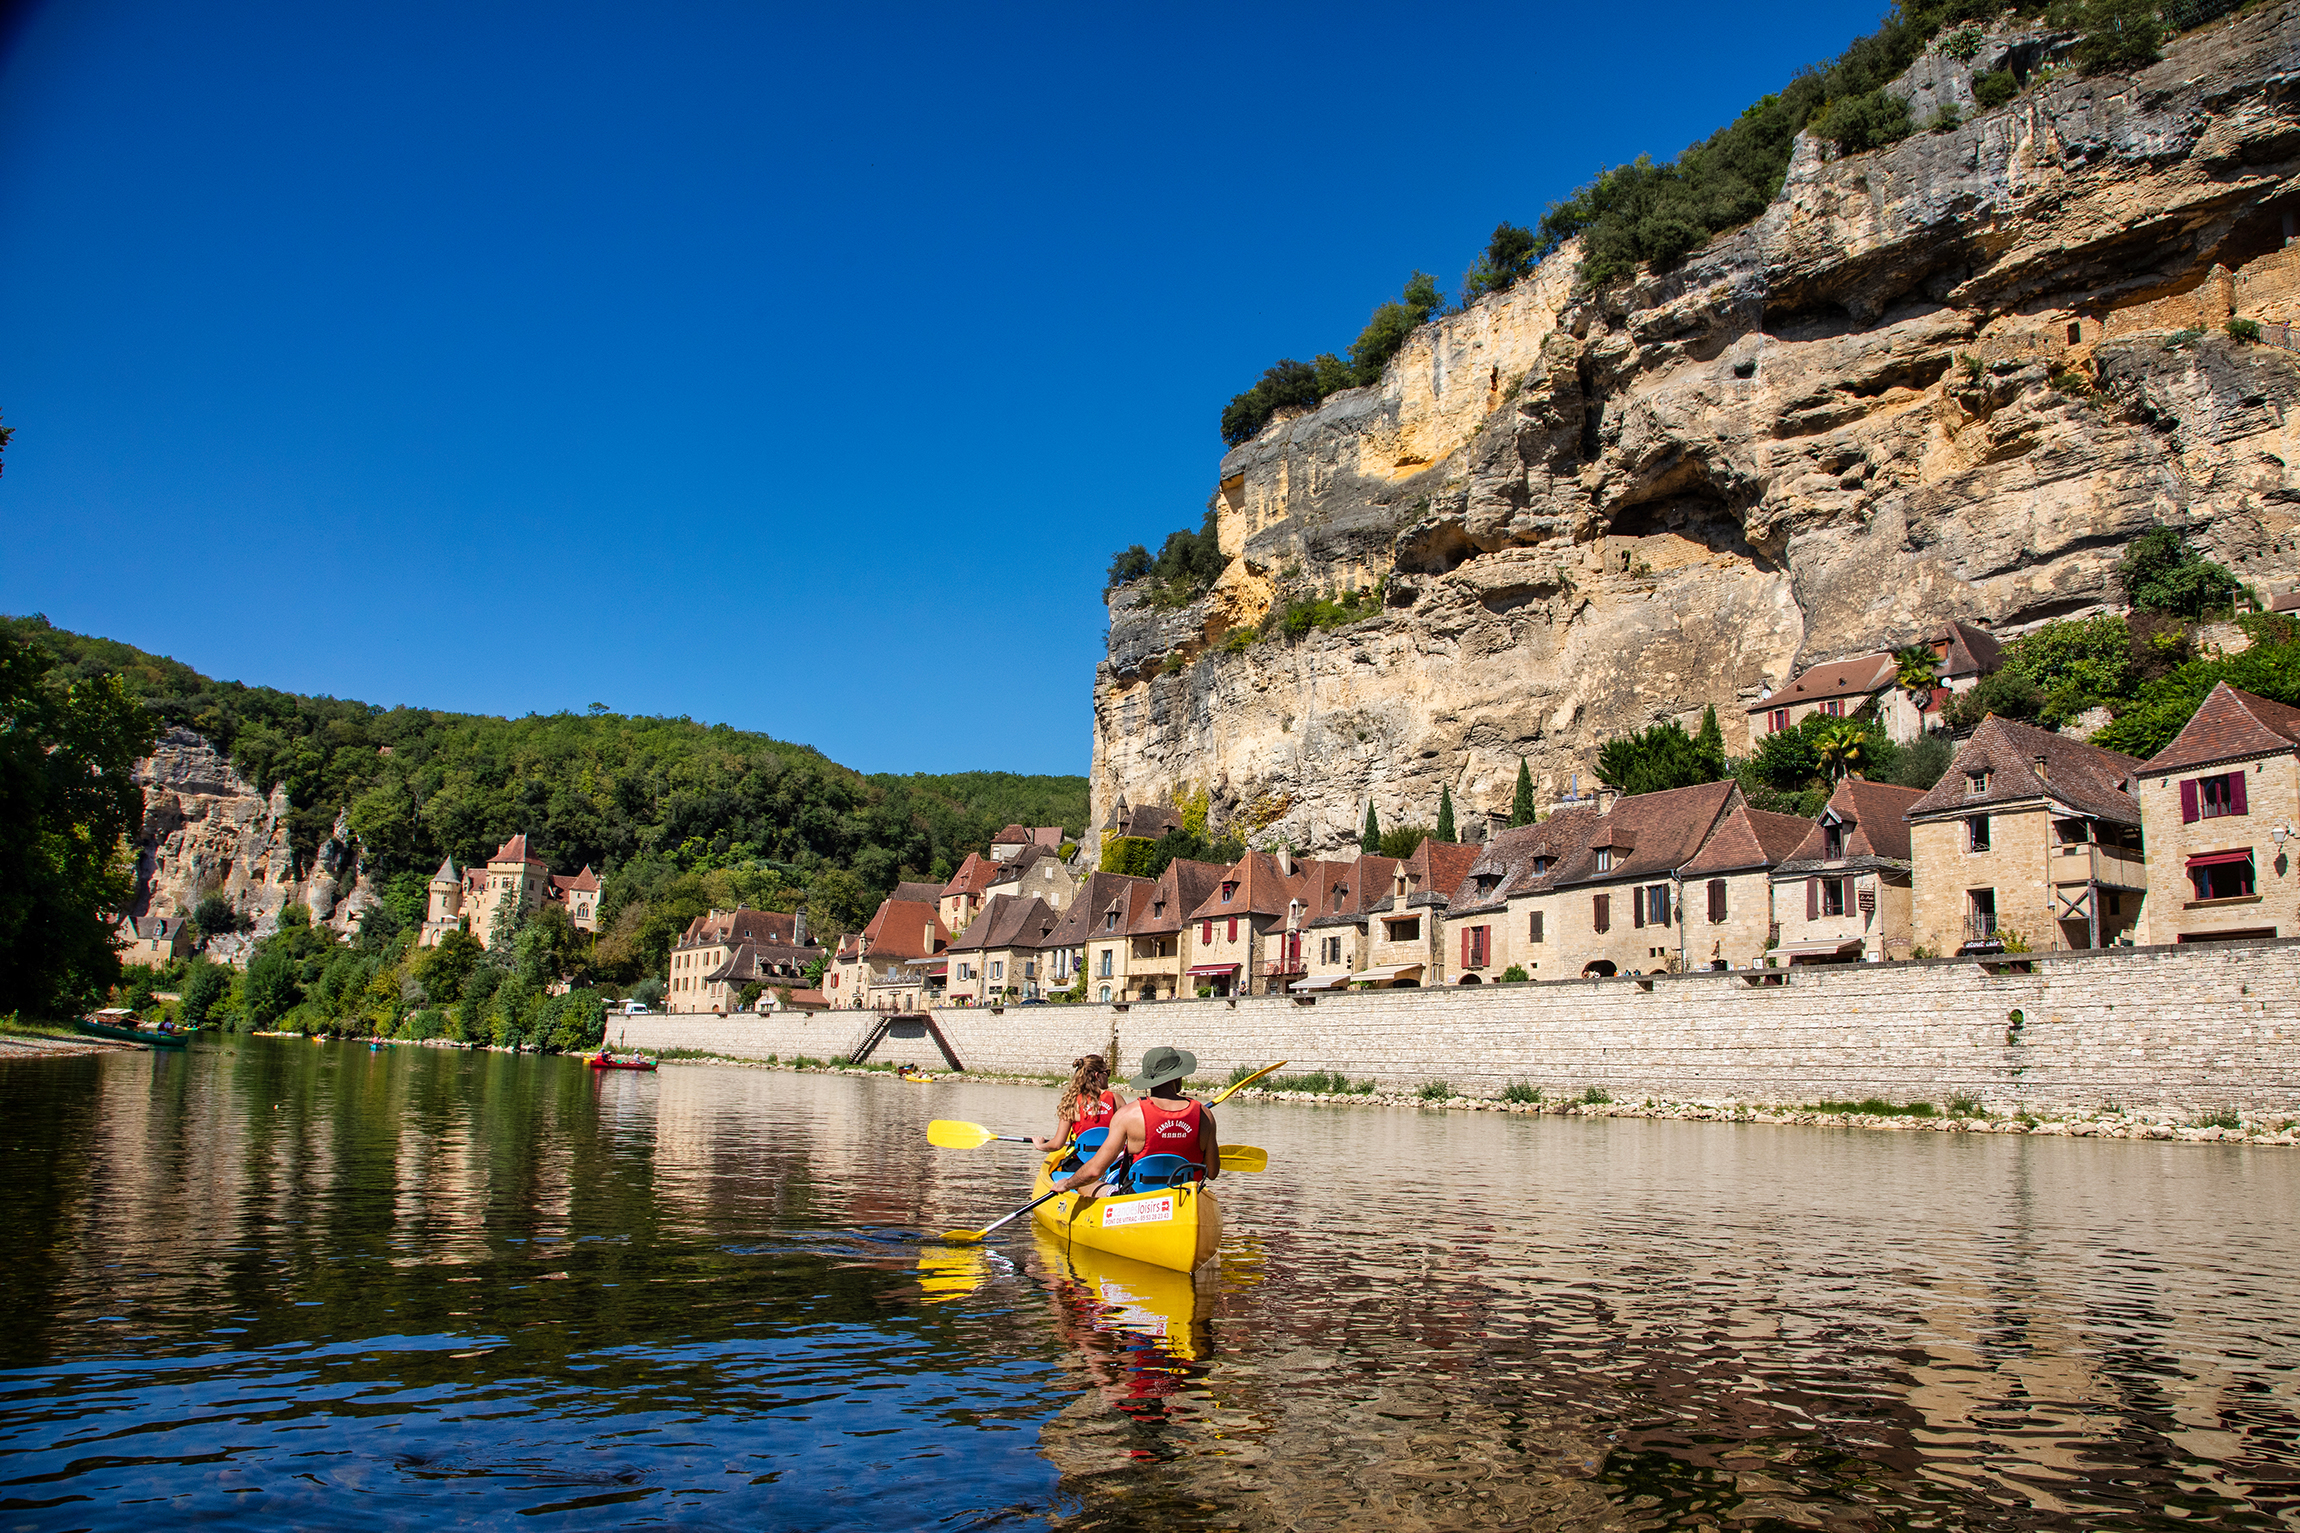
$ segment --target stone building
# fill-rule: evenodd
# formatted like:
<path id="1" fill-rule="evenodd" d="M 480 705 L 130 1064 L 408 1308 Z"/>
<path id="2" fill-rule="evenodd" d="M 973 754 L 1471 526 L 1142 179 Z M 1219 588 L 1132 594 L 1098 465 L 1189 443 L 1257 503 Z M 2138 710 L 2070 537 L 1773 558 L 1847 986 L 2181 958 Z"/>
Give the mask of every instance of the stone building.
<path id="1" fill-rule="evenodd" d="M 1081 880 L 1052 851 L 1036 846 L 1020 849 L 1012 860 L 1000 864 L 993 878 L 984 888 L 985 900 L 1002 895 L 1018 899 L 1037 898 L 1058 912 L 1066 911 L 1077 894 Z"/>
<path id="2" fill-rule="evenodd" d="M 1753 809 L 1737 797 L 1692 859 L 1679 869 L 1677 882 L 1684 967 L 1693 969 L 1761 967 L 1787 916 L 1776 896 L 1775 873 L 1815 828 L 1812 820 Z"/>
<path id="3" fill-rule="evenodd" d="M 942 956 L 946 969 L 943 992 L 950 1004 L 974 1005 L 1041 999 L 1050 987 L 1052 938 L 1063 916 L 1037 897 L 995 895 L 963 934 L 951 942 Z"/>
<path id="4" fill-rule="evenodd" d="M 1741 801 L 1738 785 L 1727 781 L 1617 799 L 1606 806 L 1585 847 L 1561 872 L 1555 883 L 1557 920 L 1553 938 L 1580 964 L 1565 975 L 1670 972 L 1682 967 L 1687 955 L 1678 909 L 1678 870 L 1691 863 L 1714 829 Z"/>
<path id="5" fill-rule="evenodd" d="M 825 975 L 824 991 L 834 1009 L 866 1009 L 870 1003 L 869 989 L 873 983 L 885 984 L 902 968 L 916 969 L 921 990 L 931 976 L 927 971 L 951 941 L 931 899 L 884 900 L 864 930 L 841 939 Z"/>
<path id="6" fill-rule="evenodd" d="M 2038 950 L 2103 946 L 2132 940 L 2148 887 L 2142 848 L 2142 815 L 2135 794 L 2141 762 L 2049 731 L 1991 715 L 1959 749 L 1943 779 L 1907 809 L 1914 890 L 1912 938 L 1933 956 L 2008 942 Z"/>
<path id="7" fill-rule="evenodd" d="M 1351 981 L 1376 987 L 1409 987 L 1447 983 L 1447 957 L 1444 946 L 1444 925 L 1450 899 L 1477 860 L 1482 847 L 1425 839 L 1392 873 L 1390 902 L 1369 914 L 1366 966 Z"/>
<path id="8" fill-rule="evenodd" d="M 2300 878 L 2293 877 L 2291 839 L 2300 833 L 2300 710 L 2219 684 L 2172 743 L 2141 767 L 2139 796 L 2149 856 L 2145 940 L 2154 943 L 2184 943 L 2300 933 Z"/>
<path id="9" fill-rule="evenodd" d="M 1838 785 L 1817 823 L 1797 822 L 1809 832 L 1774 872 L 1772 888 L 1779 942 L 1773 956 L 1786 963 L 1882 961 L 1912 957 L 1913 881 L 1908 813 L 1926 794 L 1921 790 L 1849 778 Z"/>
<path id="10" fill-rule="evenodd" d="M 1155 884 L 1151 879 L 1098 871 L 1089 875 L 1050 938 L 1049 958 L 1054 989 L 1069 990 L 1083 971 L 1086 981 L 1085 998 L 1100 1002 L 1118 1001 L 1126 989 L 1131 948 L 1130 927 L 1138 908 L 1148 903 Z"/>
<path id="11" fill-rule="evenodd" d="M 122 918 L 114 924 L 114 940 L 122 964 L 161 967 L 192 952 L 191 934 L 186 917 L 153 915 L 134 919 Z"/>
<path id="12" fill-rule="evenodd" d="M 980 854 L 970 852 L 955 874 L 940 890 L 937 897 L 938 913 L 946 929 L 955 936 L 962 933 L 980 911 L 987 899 L 990 886 L 1003 869 L 1002 865 Z"/>
<path id="13" fill-rule="evenodd" d="M 1296 877 L 1270 853 L 1250 852 L 1224 871 L 1213 889 L 1190 914 L 1191 927 L 1185 932 L 1186 976 L 1191 983 L 1209 987 L 1216 996 L 1268 993 L 1300 970 L 1298 947 L 1302 936 Z"/>
<path id="14" fill-rule="evenodd" d="M 666 1012 L 727 1014 L 739 1009 L 741 989 L 755 981 L 765 985 L 802 985 L 806 969 L 824 953 L 823 947 L 809 942 L 804 914 L 738 909 L 714 909 L 693 919 L 672 948 L 667 971 Z"/>
<path id="15" fill-rule="evenodd" d="M 1057 852 L 1064 840 L 1062 827 L 1027 827 L 1016 823 L 1005 827 L 993 837 L 990 847 L 990 856 L 993 861 L 1003 863 L 1015 860 L 1028 851 Z"/>
<path id="16" fill-rule="evenodd" d="M 1305 976 L 1288 987 L 1297 992 L 1338 989 L 1368 967 L 1371 948 L 1370 928 L 1377 908 L 1386 908 L 1392 900 L 1399 860 L 1363 853 L 1353 861 L 1322 863 L 1319 878 L 1305 882 L 1301 896 L 1305 903 Z"/>
<path id="17" fill-rule="evenodd" d="M 577 930 L 597 932 L 600 883 L 587 863 L 577 875 L 551 875 L 543 858 L 531 850 L 524 833 L 508 839 L 483 866 L 459 872 L 447 857 L 429 882 L 427 916 L 418 937 L 419 946 L 435 946 L 450 930 L 465 929 L 484 947 L 490 943 L 497 911 L 507 905 L 523 918 L 549 903 L 563 907 Z"/>
<path id="18" fill-rule="evenodd" d="M 1227 871 L 1221 865 L 1176 858 L 1152 883 L 1147 895 L 1133 902 L 1135 911 L 1127 927 L 1126 979 L 1120 997 L 1125 1000 L 1173 999 L 1185 992 L 1186 947 L 1188 943 L 1189 915 L 1211 896 Z"/>
<path id="19" fill-rule="evenodd" d="M 1546 899 L 1562 866 L 1581 851 L 1600 816 L 1593 803 L 1558 810 L 1536 823 L 1497 831 L 1483 847 L 1449 899 L 1444 946 L 1454 955 L 1456 983 L 1498 981 L 1512 966 L 1524 969 L 1526 979 L 1556 978 L 1557 950 L 1549 939 L 1553 914 Z"/>

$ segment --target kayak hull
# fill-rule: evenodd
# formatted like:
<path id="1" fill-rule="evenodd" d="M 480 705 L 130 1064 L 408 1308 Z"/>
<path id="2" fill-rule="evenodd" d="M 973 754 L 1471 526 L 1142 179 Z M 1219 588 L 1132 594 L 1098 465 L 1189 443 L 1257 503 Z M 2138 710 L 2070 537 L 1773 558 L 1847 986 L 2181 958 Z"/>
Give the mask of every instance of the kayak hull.
<path id="1" fill-rule="evenodd" d="M 652 1072 L 658 1068 L 656 1062 L 651 1060 L 609 1060 L 594 1056 L 588 1059 L 589 1067 L 596 1070 L 628 1070 Z"/>
<path id="2" fill-rule="evenodd" d="M 118 1027 L 82 1020 L 75 1024 L 76 1030 L 86 1035 L 110 1040 L 140 1044 L 156 1049 L 182 1049 L 188 1044 L 189 1034 L 172 1034 Z"/>
<path id="3" fill-rule="evenodd" d="M 1128 1259 L 1173 1272 L 1190 1273 L 1213 1257 L 1221 1239 L 1222 1223 L 1218 1200 L 1201 1184 L 1090 1200 L 1073 1191 L 1040 1205 L 1032 1212 L 1035 1223 L 1058 1242 Z M 1059 1151 L 1041 1165 L 1032 1194 L 1041 1197 L 1052 1188 L 1052 1168 L 1061 1156 Z"/>

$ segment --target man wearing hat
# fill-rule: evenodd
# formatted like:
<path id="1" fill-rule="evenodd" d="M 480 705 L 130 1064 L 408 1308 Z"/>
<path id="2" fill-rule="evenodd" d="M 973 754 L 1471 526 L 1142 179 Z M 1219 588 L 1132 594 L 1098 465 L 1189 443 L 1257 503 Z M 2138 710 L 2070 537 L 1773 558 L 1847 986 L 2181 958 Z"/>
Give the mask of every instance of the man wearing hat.
<path id="1" fill-rule="evenodd" d="M 1219 1175 L 1220 1156 L 1214 1118 L 1203 1105 L 1182 1095 L 1182 1082 L 1196 1071 L 1196 1059 L 1189 1051 L 1161 1045 L 1143 1055 L 1141 1071 L 1128 1082 L 1131 1090 L 1148 1093 L 1118 1110 L 1102 1146 L 1084 1167 L 1051 1183 L 1055 1191 L 1098 1187 L 1108 1169 L 1124 1155 L 1129 1165 L 1146 1163 L 1154 1157 L 1175 1156 L 1195 1167 L 1205 1181 Z"/>

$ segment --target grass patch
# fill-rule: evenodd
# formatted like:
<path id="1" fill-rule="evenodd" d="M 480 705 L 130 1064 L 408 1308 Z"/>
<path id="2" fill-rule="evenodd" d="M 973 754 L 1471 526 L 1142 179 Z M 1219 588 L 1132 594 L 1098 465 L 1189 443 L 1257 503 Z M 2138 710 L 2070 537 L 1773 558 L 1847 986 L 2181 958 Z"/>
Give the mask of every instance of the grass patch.
<path id="1" fill-rule="evenodd" d="M 2239 1117 L 2233 1110 L 2223 1110 L 2202 1116 L 2195 1120 L 2194 1126 L 2200 1128 L 2213 1128 L 2236 1130 L 2243 1126 Z"/>
<path id="2" fill-rule="evenodd" d="M 1951 1097 L 1948 1101 L 1946 1110 L 1950 1116 L 1965 1118 L 1975 1118 L 1983 1116 L 1984 1110 L 1980 1101 L 1976 1098 L 1966 1095 L 1957 1095 Z"/>
<path id="3" fill-rule="evenodd" d="M 1260 1089 L 1330 1095 L 1371 1094 L 1375 1088 L 1373 1081 L 1351 1082 L 1343 1073 L 1330 1071 L 1315 1071 L 1297 1075 L 1280 1075 L 1269 1077 L 1252 1089 Z M 1233 1074 L 1232 1084 L 1240 1077 Z M 1249 1069 L 1240 1073 L 1252 1073 Z"/>
<path id="4" fill-rule="evenodd" d="M 1500 1094 L 1500 1100 L 1511 1103 L 1522 1104 L 1539 1104 L 1543 1099 L 1543 1093 L 1541 1089 L 1528 1083 L 1520 1082 L 1512 1082 L 1504 1087 Z"/>
<path id="5" fill-rule="evenodd" d="M 1423 1100 L 1441 1100 L 1451 1098 L 1454 1094 L 1449 1084 L 1443 1080 L 1431 1080 L 1422 1084 L 1418 1091 L 1418 1096 Z"/>
<path id="6" fill-rule="evenodd" d="M 1904 1104 L 1895 1104 L 1878 1098 L 1869 1098 L 1858 1101 L 1821 1101 L 1810 1105 L 1806 1110 L 1818 1113 L 1839 1114 L 1858 1114 L 1876 1116 L 1906 1116 L 1924 1118 L 1936 1117 L 1936 1108 L 1930 1102 L 1916 1101 Z"/>
<path id="7" fill-rule="evenodd" d="M 1608 1105 L 1614 1100 L 1606 1089 L 1600 1086 L 1592 1086 L 1583 1093 L 1579 1100 L 1583 1105 Z"/>
<path id="8" fill-rule="evenodd" d="M 793 1057 L 790 1063 L 793 1068 L 801 1069 L 824 1068 L 825 1061 L 801 1054 Z"/>
<path id="9" fill-rule="evenodd" d="M 0 1032 L 13 1035 L 77 1040 L 83 1037 L 75 1028 L 67 1024 L 27 1020 L 15 1013 L 0 1016 Z"/>

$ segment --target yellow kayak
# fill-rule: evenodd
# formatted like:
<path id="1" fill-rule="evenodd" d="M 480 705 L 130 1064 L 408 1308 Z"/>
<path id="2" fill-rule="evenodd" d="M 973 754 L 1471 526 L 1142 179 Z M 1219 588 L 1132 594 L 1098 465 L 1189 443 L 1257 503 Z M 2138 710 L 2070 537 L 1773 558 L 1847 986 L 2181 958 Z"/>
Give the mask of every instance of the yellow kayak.
<path id="1" fill-rule="evenodd" d="M 1038 1235 L 1040 1256 L 1062 1295 L 1066 1283 L 1092 1301 L 1094 1329 L 1156 1339 L 1174 1356 L 1191 1360 L 1209 1352 L 1210 1337 L 1201 1337 L 1198 1325 L 1212 1313 L 1214 1293 L 1210 1279 L 1108 1254 L 1079 1245 L 1062 1246 L 1042 1232 Z"/>
<path id="2" fill-rule="evenodd" d="M 1212 1193 L 1204 1188 L 1188 1186 L 1096 1199 L 1070 1192 L 1038 1206 L 1031 1215 L 1039 1227 L 1062 1244 L 1104 1252 L 1174 1272 L 1191 1273 L 1214 1255 L 1222 1233 L 1221 1209 Z M 1043 1196 L 1052 1186 L 1052 1170 L 1064 1152 L 1056 1150 L 1042 1164 L 1034 1184 L 1033 1197 Z"/>

